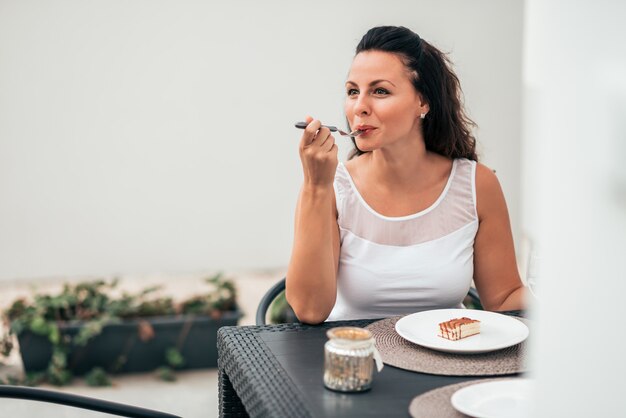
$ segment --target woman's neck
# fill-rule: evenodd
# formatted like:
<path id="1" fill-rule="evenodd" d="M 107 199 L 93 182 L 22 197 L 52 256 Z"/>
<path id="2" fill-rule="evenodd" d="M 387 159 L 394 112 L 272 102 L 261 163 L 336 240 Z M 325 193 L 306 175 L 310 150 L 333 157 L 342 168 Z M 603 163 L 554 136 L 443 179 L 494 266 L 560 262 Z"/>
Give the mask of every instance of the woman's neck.
<path id="1" fill-rule="evenodd" d="M 390 185 L 401 186 L 405 184 L 414 184 L 416 180 L 423 176 L 429 171 L 429 167 L 432 160 L 431 153 L 427 151 L 423 141 L 416 141 L 408 144 L 406 143 L 375 150 L 368 154 L 368 170 L 375 179 L 383 185 Z"/>

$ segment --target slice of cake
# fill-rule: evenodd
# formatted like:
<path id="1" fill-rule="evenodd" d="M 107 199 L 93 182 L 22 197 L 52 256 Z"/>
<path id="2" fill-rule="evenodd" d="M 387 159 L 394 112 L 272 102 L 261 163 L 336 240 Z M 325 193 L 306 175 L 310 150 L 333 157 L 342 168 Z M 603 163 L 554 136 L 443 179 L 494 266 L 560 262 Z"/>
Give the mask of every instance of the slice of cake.
<path id="1" fill-rule="evenodd" d="M 456 318 L 439 324 L 439 336 L 450 340 L 454 341 L 480 333 L 480 321 L 465 317 L 460 318 Z"/>

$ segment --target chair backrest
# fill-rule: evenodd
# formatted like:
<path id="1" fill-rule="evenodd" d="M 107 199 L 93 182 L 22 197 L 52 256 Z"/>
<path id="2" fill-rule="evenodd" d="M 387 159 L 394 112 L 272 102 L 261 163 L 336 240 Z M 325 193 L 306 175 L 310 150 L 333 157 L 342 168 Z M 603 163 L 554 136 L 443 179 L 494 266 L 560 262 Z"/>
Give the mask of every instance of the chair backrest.
<path id="1" fill-rule="evenodd" d="M 256 314 L 256 325 L 266 325 L 266 318 L 268 310 L 272 307 L 272 303 L 279 298 L 284 298 L 284 292 L 286 287 L 286 278 L 283 278 L 268 290 L 259 303 Z M 286 301 L 283 299 L 283 315 L 282 322 L 299 322 L 293 311 Z"/>
<path id="2" fill-rule="evenodd" d="M 283 278 L 268 290 L 259 303 L 256 314 L 256 325 L 265 325 L 267 312 L 273 302 L 281 293 L 285 291 L 286 285 L 286 278 Z M 471 286 L 468 293 L 468 297 L 471 302 L 471 307 L 475 309 L 482 309 L 479 296 L 477 290 Z M 297 319 L 294 314 L 292 322 L 297 322 Z"/>
<path id="3" fill-rule="evenodd" d="M 479 295 L 477 291 L 474 287 L 470 287 L 470 288 L 467 295 L 466 300 L 469 303 L 465 303 L 468 308 L 475 309 L 483 310 L 482 304 L 481 304 Z"/>
<path id="4" fill-rule="evenodd" d="M 43 389 L 28 387 L 8 385 L 0 385 L 0 398 L 8 398 L 29 400 L 52 403 L 101 412 L 114 415 L 141 418 L 181 418 L 178 416 L 167 413 L 114 402 L 83 396 Z"/>

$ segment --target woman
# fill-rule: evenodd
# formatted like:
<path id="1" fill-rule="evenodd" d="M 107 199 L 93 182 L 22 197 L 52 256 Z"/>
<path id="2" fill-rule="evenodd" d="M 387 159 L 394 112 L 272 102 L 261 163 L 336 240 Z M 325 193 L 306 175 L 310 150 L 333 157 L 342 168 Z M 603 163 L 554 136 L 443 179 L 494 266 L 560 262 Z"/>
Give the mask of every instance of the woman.
<path id="1" fill-rule="evenodd" d="M 386 317 L 430 309 L 460 307 L 473 278 L 485 310 L 516 310 L 523 307 L 524 289 L 518 273 L 508 213 L 502 191 L 494 172 L 476 161 L 475 140 L 470 131 L 473 124 L 466 116 L 461 104 L 459 82 L 444 54 L 404 27 L 377 27 L 368 31 L 358 45 L 346 84 L 345 113 L 351 129 L 362 131 L 354 140 L 356 150 L 345 164 L 338 164 L 336 140 L 320 122 L 309 117 L 300 144 L 304 181 L 296 209 L 293 251 L 287 274 L 286 293 L 288 301 L 301 322 L 318 323 L 328 320 Z"/>

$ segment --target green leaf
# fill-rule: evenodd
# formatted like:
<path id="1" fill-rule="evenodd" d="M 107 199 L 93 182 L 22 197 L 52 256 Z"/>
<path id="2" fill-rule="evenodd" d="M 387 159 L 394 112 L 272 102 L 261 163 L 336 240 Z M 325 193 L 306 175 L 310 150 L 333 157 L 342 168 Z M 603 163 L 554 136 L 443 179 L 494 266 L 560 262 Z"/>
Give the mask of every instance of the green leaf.
<path id="1" fill-rule="evenodd" d="M 59 344 L 61 338 L 59 329 L 57 325 L 53 323 L 54 324 L 50 324 L 49 329 L 48 337 L 50 342 L 55 346 Z"/>
<path id="2" fill-rule="evenodd" d="M 88 385 L 94 387 L 111 386 L 111 382 L 105 370 L 99 367 L 95 367 L 85 376 L 85 380 Z"/>
<path id="3" fill-rule="evenodd" d="M 21 318 L 19 318 L 11 321 L 10 328 L 11 332 L 15 333 L 17 335 L 21 334 L 27 327 L 26 320 Z"/>
<path id="4" fill-rule="evenodd" d="M 127 360 L 128 360 L 126 355 L 120 354 L 116 359 L 111 370 L 114 372 L 118 371 L 126 364 Z"/>
<path id="5" fill-rule="evenodd" d="M 71 372 L 67 370 L 58 368 L 49 367 L 47 377 L 48 382 L 54 385 L 59 386 L 63 386 L 71 382 L 73 376 Z"/>
<path id="6" fill-rule="evenodd" d="M 173 369 L 169 367 L 165 366 L 161 367 L 156 370 L 158 376 L 161 380 L 171 382 L 176 381 L 176 375 Z"/>
<path id="7" fill-rule="evenodd" d="M 172 367 L 175 368 L 183 366 L 185 362 L 184 358 L 178 349 L 174 348 L 168 348 L 165 353 L 167 364 Z"/>
<path id="8" fill-rule="evenodd" d="M 65 368 L 67 364 L 67 356 L 66 352 L 62 349 L 58 347 L 54 347 L 52 356 L 50 364 L 56 367 L 61 368 Z"/>
<path id="9" fill-rule="evenodd" d="M 46 377 L 49 383 L 60 386 L 67 384 L 72 380 L 72 373 L 66 369 L 67 365 L 67 355 L 63 348 L 57 346 L 53 348 L 52 358 L 47 369 Z"/>
<path id="10" fill-rule="evenodd" d="M 48 324 L 46 320 L 41 316 L 36 316 L 38 317 L 33 318 L 31 322 L 30 323 L 30 330 L 34 333 L 40 335 L 44 335 L 44 336 L 48 334 Z"/>
<path id="11" fill-rule="evenodd" d="M 44 372 L 27 372 L 23 381 L 23 384 L 27 386 L 35 386 L 40 384 L 44 382 L 46 378 L 46 373 Z"/>

